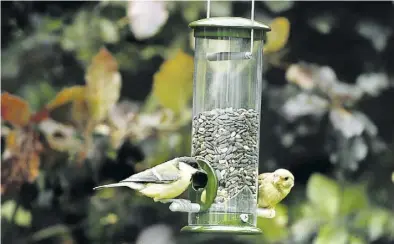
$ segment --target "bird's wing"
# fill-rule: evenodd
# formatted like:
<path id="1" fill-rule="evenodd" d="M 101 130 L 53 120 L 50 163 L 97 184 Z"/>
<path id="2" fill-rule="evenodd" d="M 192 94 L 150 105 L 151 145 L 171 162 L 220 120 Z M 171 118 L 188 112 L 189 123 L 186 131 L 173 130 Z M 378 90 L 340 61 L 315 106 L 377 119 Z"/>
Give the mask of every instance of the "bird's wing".
<path id="1" fill-rule="evenodd" d="M 153 183 L 160 184 L 169 183 L 178 180 L 180 177 L 179 173 L 179 169 L 174 165 L 176 164 L 169 163 L 165 163 L 155 167 L 133 175 L 128 178 L 121 181 L 122 182 L 148 183 Z"/>

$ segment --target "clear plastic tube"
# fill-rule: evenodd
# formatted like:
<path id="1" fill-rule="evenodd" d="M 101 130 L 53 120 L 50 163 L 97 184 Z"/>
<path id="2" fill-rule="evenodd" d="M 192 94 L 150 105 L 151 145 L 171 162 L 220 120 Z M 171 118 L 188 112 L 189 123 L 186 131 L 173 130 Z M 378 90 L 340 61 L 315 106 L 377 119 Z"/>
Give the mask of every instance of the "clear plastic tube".
<path id="1" fill-rule="evenodd" d="M 259 140 L 262 82 L 263 42 L 262 38 L 255 38 L 251 49 L 251 38 L 226 36 L 212 38 L 196 37 L 195 48 L 195 63 L 193 105 L 192 155 L 204 158 L 214 168 L 218 181 L 218 189 L 214 204 L 205 212 L 189 214 L 189 225 L 208 226 L 256 226 L 257 190 L 257 182 L 259 159 Z M 225 33 L 230 32 L 234 29 L 218 28 L 218 32 Z"/>

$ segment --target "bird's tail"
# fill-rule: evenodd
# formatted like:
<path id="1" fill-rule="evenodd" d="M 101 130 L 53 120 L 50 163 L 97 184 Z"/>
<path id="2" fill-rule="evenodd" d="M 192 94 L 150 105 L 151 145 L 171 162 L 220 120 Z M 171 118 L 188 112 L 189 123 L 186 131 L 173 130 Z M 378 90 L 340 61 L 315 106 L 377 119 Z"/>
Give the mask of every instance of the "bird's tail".
<path id="1" fill-rule="evenodd" d="M 143 187 L 143 185 L 141 184 L 130 182 L 118 182 L 120 183 L 116 183 L 104 185 L 93 188 L 93 190 L 96 190 L 105 188 L 109 188 L 125 186 L 135 190 L 141 190 Z"/>

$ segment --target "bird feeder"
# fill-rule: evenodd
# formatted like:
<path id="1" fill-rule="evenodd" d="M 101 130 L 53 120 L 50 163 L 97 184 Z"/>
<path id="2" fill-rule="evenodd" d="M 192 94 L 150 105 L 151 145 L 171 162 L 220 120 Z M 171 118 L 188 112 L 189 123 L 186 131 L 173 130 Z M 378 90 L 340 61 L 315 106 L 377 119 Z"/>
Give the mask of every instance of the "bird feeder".
<path id="1" fill-rule="evenodd" d="M 262 83 L 263 45 L 269 27 L 252 19 L 247 19 L 235 17 L 216 17 L 203 19 L 193 22 L 189 25 L 194 31 L 195 39 L 193 109 L 192 134 L 192 156 L 196 158 L 201 167 L 207 172 L 208 181 L 204 188 L 189 187 L 189 201 L 199 205 L 198 210 L 189 212 L 188 225 L 181 230 L 191 232 L 218 232 L 244 234 L 258 234 L 262 232 L 256 227 L 257 217 L 256 213 L 258 192 L 259 138 Z"/>

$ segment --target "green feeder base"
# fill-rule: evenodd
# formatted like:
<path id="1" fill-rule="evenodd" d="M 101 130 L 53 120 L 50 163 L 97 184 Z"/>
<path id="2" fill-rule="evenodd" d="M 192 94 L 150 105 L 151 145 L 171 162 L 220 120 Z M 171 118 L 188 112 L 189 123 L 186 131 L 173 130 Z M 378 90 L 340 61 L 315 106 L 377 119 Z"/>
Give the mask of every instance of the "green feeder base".
<path id="1" fill-rule="evenodd" d="M 188 225 L 190 226 L 186 226 L 181 229 L 181 232 L 185 232 L 206 233 L 225 233 L 232 234 L 251 235 L 257 235 L 262 233 L 262 232 L 259 228 L 253 227 L 237 226 L 233 226 L 207 225 Z"/>

